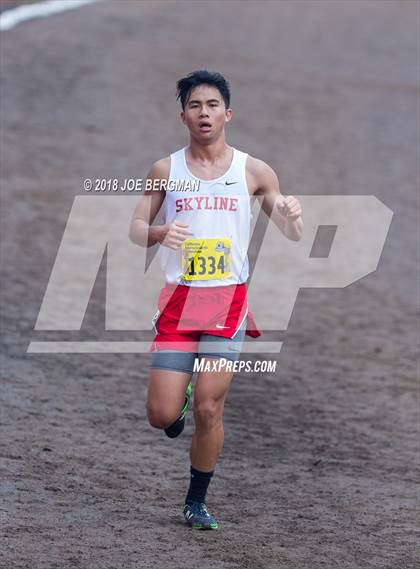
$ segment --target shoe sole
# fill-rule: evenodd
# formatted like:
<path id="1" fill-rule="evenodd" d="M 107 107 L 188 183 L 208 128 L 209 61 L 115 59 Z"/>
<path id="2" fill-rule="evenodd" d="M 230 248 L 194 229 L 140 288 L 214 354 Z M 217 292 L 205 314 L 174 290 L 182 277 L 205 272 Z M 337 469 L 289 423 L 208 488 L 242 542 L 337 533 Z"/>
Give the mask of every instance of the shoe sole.
<path id="1" fill-rule="evenodd" d="M 199 524 L 193 524 L 190 526 L 194 529 L 201 530 L 217 530 L 218 528 L 218 524 L 216 523 L 212 523 L 214 524 L 210 524 L 210 526 L 207 526 Z"/>
<path id="2" fill-rule="evenodd" d="M 187 412 L 189 408 L 191 396 L 192 394 L 192 383 L 190 382 L 187 387 L 185 395 L 186 399 L 183 406 L 181 410 L 180 417 L 183 418 Z"/>
<path id="3" fill-rule="evenodd" d="M 165 434 L 171 439 L 176 438 L 181 435 L 185 427 L 185 421 L 187 412 L 189 408 L 192 391 L 192 383 L 190 382 L 186 389 L 186 401 L 185 401 L 180 414 L 178 418 L 174 424 L 170 426 L 164 429 Z M 170 434 L 170 430 L 175 423 L 179 421 L 183 421 L 182 428 L 175 434 Z"/>

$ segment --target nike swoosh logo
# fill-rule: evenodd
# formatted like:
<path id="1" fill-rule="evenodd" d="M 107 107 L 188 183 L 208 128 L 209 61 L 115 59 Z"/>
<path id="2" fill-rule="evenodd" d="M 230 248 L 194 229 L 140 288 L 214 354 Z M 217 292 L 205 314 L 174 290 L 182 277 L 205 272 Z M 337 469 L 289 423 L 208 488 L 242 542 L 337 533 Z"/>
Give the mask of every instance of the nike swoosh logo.
<path id="1" fill-rule="evenodd" d="M 224 326 L 216 324 L 216 328 L 219 329 L 227 329 L 231 327 L 227 326 Z"/>
<path id="2" fill-rule="evenodd" d="M 225 181 L 225 185 L 229 186 L 230 185 L 236 184 L 239 182 L 234 181 L 236 182 L 231 182 Z"/>

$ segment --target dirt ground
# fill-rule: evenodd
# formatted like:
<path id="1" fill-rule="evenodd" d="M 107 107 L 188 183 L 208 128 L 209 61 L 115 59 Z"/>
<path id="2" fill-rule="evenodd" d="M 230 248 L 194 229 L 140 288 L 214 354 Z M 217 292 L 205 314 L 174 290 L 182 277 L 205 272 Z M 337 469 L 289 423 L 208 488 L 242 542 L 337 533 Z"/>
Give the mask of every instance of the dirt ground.
<path id="1" fill-rule="evenodd" d="M 2 343 L 1 472 L 2 568 L 195 569 L 415 569 L 418 493 L 417 302 L 417 208 L 419 3 L 410 1 L 268 2 L 121 2 L 103 2 L 24 24 L 1 34 L 2 116 Z M 151 163 L 186 143 L 186 135 L 179 122 L 174 90 L 176 80 L 191 70 L 205 67 L 222 71 L 231 81 L 235 116 L 228 130 L 228 142 L 270 163 L 278 173 L 284 194 L 373 194 L 395 212 L 377 271 L 344 289 L 301 288 L 273 375 L 236 374 L 225 408 L 225 446 L 208 494 L 209 509 L 220 519 L 220 532 L 191 532 L 180 515 L 189 473 L 188 449 L 193 427 L 191 413 L 183 436 L 172 441 L 146 423 L 145 401 L 149 354 L 33 355 L 26 353 L 32 340 L 137 339 L 139 334 L 104 332 L 105 269 L 101 268 L 81 332 L 34 332 L 35 323 L 73 200 L 81 194 L 84 177 L 144 177 Z"/>

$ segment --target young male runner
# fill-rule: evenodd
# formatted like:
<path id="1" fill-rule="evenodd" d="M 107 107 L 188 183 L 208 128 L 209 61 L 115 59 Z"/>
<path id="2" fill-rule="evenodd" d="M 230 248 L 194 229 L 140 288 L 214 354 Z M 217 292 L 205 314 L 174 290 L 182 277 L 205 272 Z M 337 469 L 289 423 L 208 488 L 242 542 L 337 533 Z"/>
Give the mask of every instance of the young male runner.
<path id="1" fill-rule="evenodd" d="M 248 250 L 250 227 L 250 196 L 264 196 L 262 207 L 288 239 L 300 240 L 303 228 L 300 204 L 294 196 L 281 196 L 277 176 L 267 164 L 228 145 L 225 140 L 225 124 L 231 120 L 229 85 L 223 75 L 201 69 L 178 81 L 177 90 L 182 107 L 181 118 L 188 130 L 190 139 L 188 146 L 154 163 L 148 175 L 148 183 L 163 189 L 145 191 L 134 213 L 130 229 L 130 239 L 139 246 L 150 247 L 159 242 L 161 262 L 166 282 L 159 295 L 156 328 L 157 333 L 151 348 L 152 360 L 148 389 L 147 408 L 150 425 L 162 429 L 172 439 L 183 431 L 192 390 L 191 381 L 195 357 L 204 358 L 206 362 L 238 360 L 245 333 L 255 337 L 260 335 L 247 305 L 246 284 L 248 276 Z M 210 371 L 201 371 L 198 375 L 194 393 L 194 410 L 195 430 L 190 448 L 191 476 L 183 512 L 185 519 L 195 529 L 217 529 L 218 523 L 205 506 L 206 493 L 223 445 L 223 408 L 233 374 L 227 369 L 216 367 Z M 151 225 L 163 204 L 165 217 L 163 225 Z"/>

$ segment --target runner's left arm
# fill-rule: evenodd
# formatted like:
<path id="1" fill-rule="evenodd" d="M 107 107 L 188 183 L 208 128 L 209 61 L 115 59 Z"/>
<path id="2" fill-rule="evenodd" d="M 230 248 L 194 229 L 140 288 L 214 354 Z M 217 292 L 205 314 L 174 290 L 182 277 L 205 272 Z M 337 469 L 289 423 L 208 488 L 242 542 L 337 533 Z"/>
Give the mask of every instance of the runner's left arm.
<path id="1" fill-rule="evenodd" d="M 254 196 L 263 196 L 262 207 L 265 212 L 273 221 L 286 237 L 291 240 L 298 241 L 302 238 L 303 231 L 302 210 L 301 206 L 297 198 L 291 195 L 287 196 L 283 196 L 280 191 L 278 178 L 273 169 L 264 162 L 255 158 L 249 157 L 247 163 L 247 177 L 250 181 Z"/>

